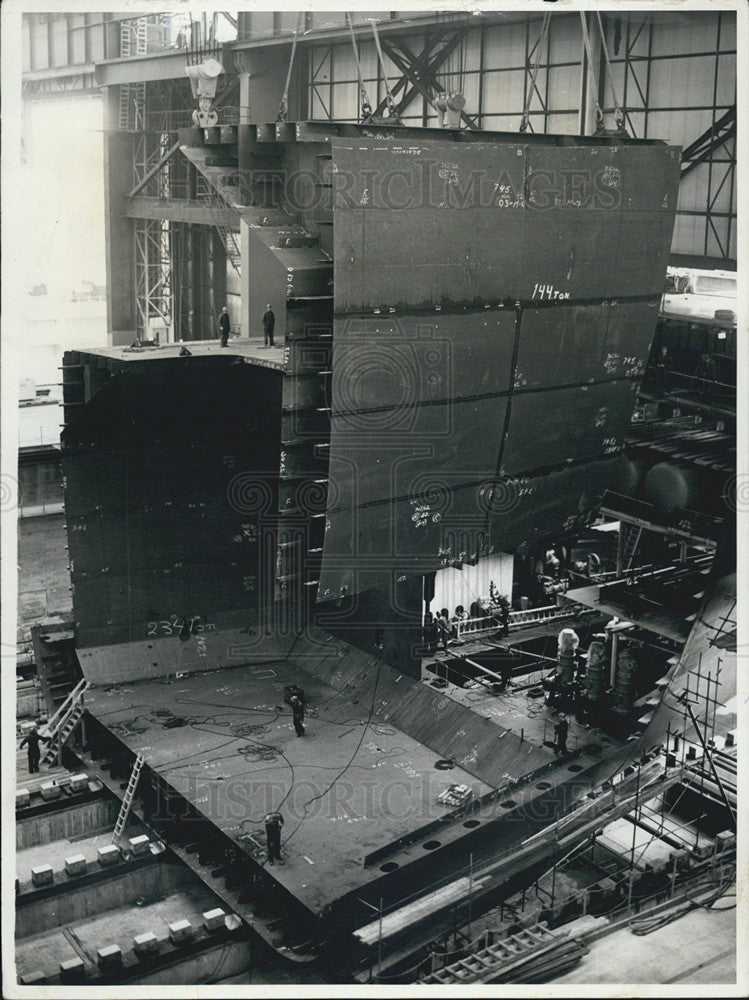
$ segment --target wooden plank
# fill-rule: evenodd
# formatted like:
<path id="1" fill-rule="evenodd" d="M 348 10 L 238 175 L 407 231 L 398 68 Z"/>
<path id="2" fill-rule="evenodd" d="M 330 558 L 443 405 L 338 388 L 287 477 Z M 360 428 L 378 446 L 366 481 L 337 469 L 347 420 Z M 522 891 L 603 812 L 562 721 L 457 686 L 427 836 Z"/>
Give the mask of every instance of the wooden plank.
<path id="1" fill-rule="evenodd" d="M 489 876 L 474 880 L 464 877 L 384 916 L 381 923 L 379 918 L 355 931 L 354 935 L 365 944 L 372 944 L 378 941 L 381 933 L 382 939 L 389 937 L 419 920 L 462 899 L 472 891 L 476 891 L 489 881 Z"/>

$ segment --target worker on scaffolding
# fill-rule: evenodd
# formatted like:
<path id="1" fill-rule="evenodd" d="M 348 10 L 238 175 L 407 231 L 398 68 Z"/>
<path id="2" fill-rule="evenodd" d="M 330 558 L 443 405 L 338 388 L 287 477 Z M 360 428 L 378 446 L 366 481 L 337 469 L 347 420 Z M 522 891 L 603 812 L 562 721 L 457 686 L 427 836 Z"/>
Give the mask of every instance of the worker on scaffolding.
<path id="1" fill-rule="evenodd" d="M 228 346 L 228 341 L 231 328 L 230 319 L 227 306 L 224 306 L 221 311 L 219 317 L 220 346 L 223 348 Z"/>
<path id="2" fill-rule="evenodd" d="M 42 736 L 36 727 L 33 727 L 27 734 L 21 742 L 20 749 L 27 745 L 28 764 L 29 774 L 39 773 L 40 751 L 40 741 L 43 740 L 49 744 L 49 737 Z"/>
<path id="3" fill-rule="evenodd" d="M 284 824 L 283 816 L 277 811 L 273 811 L 268 813 L 264 818 L 267 842 L 268 861 L 270 865 L 274 865 L 274 859 L 283 864 L 280 851 L 281 847 L 280 832 L 281 828 Z"/>

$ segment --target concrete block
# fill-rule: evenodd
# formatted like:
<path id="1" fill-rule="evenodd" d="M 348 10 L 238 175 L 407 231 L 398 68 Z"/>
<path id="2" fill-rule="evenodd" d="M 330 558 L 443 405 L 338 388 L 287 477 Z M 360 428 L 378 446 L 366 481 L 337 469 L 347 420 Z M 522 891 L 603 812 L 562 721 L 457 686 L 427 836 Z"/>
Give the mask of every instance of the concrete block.
<path id="1" fill-rule="evenodd" d="M 122 952 L 120 947 L 116 944 L 111 944 L 97 949 L 97 961 L 99 968 L 105 970 L 117 968 L 122 965 Z"/>
<path id="2" fill-rule="evenodd" d="M 84 773 L 81 773 L 70 776 L 70 787 L 72 792 L 81 792 L 87 790 L 89 781 L 88 775 Z"/>
<path id="3" fill-rule="evenodd" d="M 169 924 L 169 936 L 172 943 L 176 944 L 188 940 L 192 937 L 194 929 L 188 920 L 185 919 Z"/>
<path id="4" fill-rule="evenodd" d="M 65 859 L 65 871 L 68 876 L 78 876 L 84 874 L 87 868 L 86 858 L 80 854 L 69 857 Z"/>
<path id="5" fill-rule="evenodd" d="M 16 808 L 24 808 L 28 806 L 30 802 L 30 793 L 28 789 L 22 788 L 16 790 L 15 801 L 16 799 Z"/>
<path id="6" fill-rule="evenodd" d="M 25 737 L 31 731 L 36 728 L 36 723 L 32 721 L 22 721 L 19 726 L 20 734 Z"/>
<path id="7" fill-rule="evenodd" d="M 42 886 L 52 884 L 54 879 L 52 866 L 48 864 L 42 864 L 31 869 L 32 881 L 35 886 Z"/>
<path id="8" fill-rule="evenodd" d="M 19 982 L 24 985 L 31 985 L 44 982 L 47 978 L 46 974 L 41 970 L 37 969 L 22 975 L 19 978 Z"/>
<path id="9" fill-rule="evenodd" d="M 82 959 L 76 956 L 76 957 L 66 960 L 60 963 L 60 978 L 62 983 L 74 983 L 81 982 L 85 977 L 85 965 Z"/>
<path id="10" fill-rule="evenodd" d="M 116 863 L 120 860 L 120 854 L 118 848 L 114 844 L 98 848 L 97 852 L 99 865 L 105 866 Z"/>
<path id="11" fill-rule="evenodd" d="M 40 791 L 43 799 L 48 801 L 60 798 L 61 790 L 58 784 L 53 780 L 41 784 Z"/>
<path id="12" fill-rule="evenodd" d="M 134 950 L 138 956 L 146 956 L 155 953 L 159 947 L 159 941 L 155 934 L 151 931 L 138 935 L 133 938 L 133 944 Z"/>
<path id="13" fill-rule="evenodd" d="M 147 835 L 139 835 L 128 840 L 129 847 L 135 856 L 142 855 L 148 852 L 150 840 Z"/>
<path id="14" fill-rule="evenodd" d="M 225 928 L 225 911 L 219 907 L 208 911 L 203 912 L 202 916 L 204 925 L 206 931 L 213 931 Z"/>

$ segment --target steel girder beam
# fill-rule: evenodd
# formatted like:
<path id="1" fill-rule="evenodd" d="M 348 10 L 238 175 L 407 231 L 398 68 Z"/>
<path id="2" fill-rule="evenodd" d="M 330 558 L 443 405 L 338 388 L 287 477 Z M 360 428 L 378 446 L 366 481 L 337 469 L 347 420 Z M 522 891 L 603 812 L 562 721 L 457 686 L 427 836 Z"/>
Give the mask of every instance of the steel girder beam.
<path id="1" fill-rule="evenodd" d="M 461 44 L 469 29 L 462 29 L 455 32 L 446 45 L 429 60 L 429 50 L 433 48 L 433 44 L 428 45 L 418 57 L 413 52 L 403 40 L 383 40 L 382 45 L 385 52 L 401 71 L 405 80 L 410 81 L 412 87 L 404 96 L 398 107 L 400 115 L 419 92 L 432 105 L 434 93 L 443 92 L 445 89 L 436 78 L 436 72 L 454 50 Z M 463 111 L 460 118 L 472 129 L 478 129 L 477 122 Z M 438 41 L 443 36 L 436 36 Z"/>
<path id="2" fill-rule="evenodd" d="M 419 92 L 419 88 L 415 85 L 413 75 L 419 65 L 430 57 L 435 58 L 433 51 L 436 45 L 441 41 L 444 36 L 442 32 L 437 32 L 427 36 L 423 50 L 417 57 L 412 54 L 407 60 L 410 64 L 410 75 L 402 70 L 402 75 L 393 87 L 391 91 L 394 97 L 402 91 L 406 91 L 398 106 L 399 113 L 403 112 L 410 104 Z M 373 112 L 372 117 L 380 117 L 387 107 L 387 99 L 383 98 Z M 392 58 L 393 47 L 383 40 L 383 50 Z M 455 46 L 448 48 L 449 42 L 443 50 L 444 58 L 440 60 L 440 66 Z M 412 83 L 409 91 L 408 82 Z"/>
<path id="3" fill-rule="evenodd" d="M 127 202 L 125 213 L 126 217 L 149 220 L 162 220 L 203 225 L 212 227 L 218 225 L 230 228 L 238 228 L 240 218 L 238 213 L 232 209 L 224 209 L 203 202 L 177 198 L 170 199 L 144 196 L 136 196 Z"/>
<path id="4" fill-rule="evenodd" d="M 682 151 L 682 162 L 681 179 L 685 177 L 700 164 L 709 159 L 716 150 L 728 140 L 736 135 L 736 106 L 734 105 L 720 118 L 687 147 Z"/>
<path id="5" fill-rule="evenodd" d="M 383 50 L 401 71 L 402 75 L 392 88 L 394 98 L 404 92 L 398 104 L 398 112 L 400 116 L 419 94 L 431 102 L 433 98 L 433 91 L 440 92 L 444 90 L 436 78 L 437 71 L 453 51 L 462 41 L 467 33 L 468 28 L 461 28 L 453 33 L 441 48 L 436 47 L 446 39 L 443 31 L 431 33 L 427 38 L 422 52 L 417 56 L 402 39 L 382 39 Z M 382 99 L 372 114 L 372 118 L 381 117 L 387 106 L 387 99 Z M 463 113 L 462 117 L 470 127 L 477 128 L 476 123 Z"/>
<path id="6" fill-rule="evenodd" d="M 94 78 L 97 86 L 105 86 L 170 79 L 180 79 L 184 78 L 185 50 L 175 50 L 156 54 L 138 55 L 127 58 L 97 63 L 94 70 Z"/>

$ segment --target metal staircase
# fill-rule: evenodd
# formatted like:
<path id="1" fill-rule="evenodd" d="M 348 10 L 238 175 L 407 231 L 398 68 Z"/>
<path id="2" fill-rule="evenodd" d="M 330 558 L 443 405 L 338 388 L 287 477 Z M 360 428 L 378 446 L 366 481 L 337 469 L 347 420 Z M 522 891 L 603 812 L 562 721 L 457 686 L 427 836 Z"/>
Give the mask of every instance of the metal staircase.
<path id="1" fill-rule="evenodd" d="M 84 696 L 89 684 L 84 678 L 77 685 L 54 714 L 45 727 L 49 743 L 43 758 L 43 763 L 51 764 L 55 759 L 59 759 L 63 747 L 81 720 L 84 712 Z"/>
<path id="2" fill-rule="evenodd" d="M 227 258 L 236 272 L 240 275 L 241 257 L 241 250 L 238 232 L 223 224 L 219 220 L 217 209 L 224 209 L 232 207 L 225 197 L 215 189 L 205 176 L 199 175 L 197 189 L 199 202 L 207 206 L 211 214 L 213 225 L 218 233 L 226 253 Z"/>
<path id="3" fill-rule="evenodd" d="M 545 924 L 541 923 L 503 939 L 461 959 L 433 972 L 420 981 L 421 983 L 454 984 L 490 982 L 509 968 L 526 960 L 539 951 L 559 943 L 559 937 L 549 932 Z"/>
<path id="4" fill-rule="evenodd" d="M 115 825 L 112 840 L 116 844 L 124 830 L 131 811 L 135 793 L 141 770 L 145 760 L 144 755 L 140 752 L 137 756 L 133 766 Z"/>
<path id="5" fill-rule="evenodd" d="M 215 227 L 218 232 L 223 245 L 228 259 L 235 270 L 240 274 L 241 252 L 238 240 L 238 234 L 233 230 L 227 227 L 216 224 Z"/>

